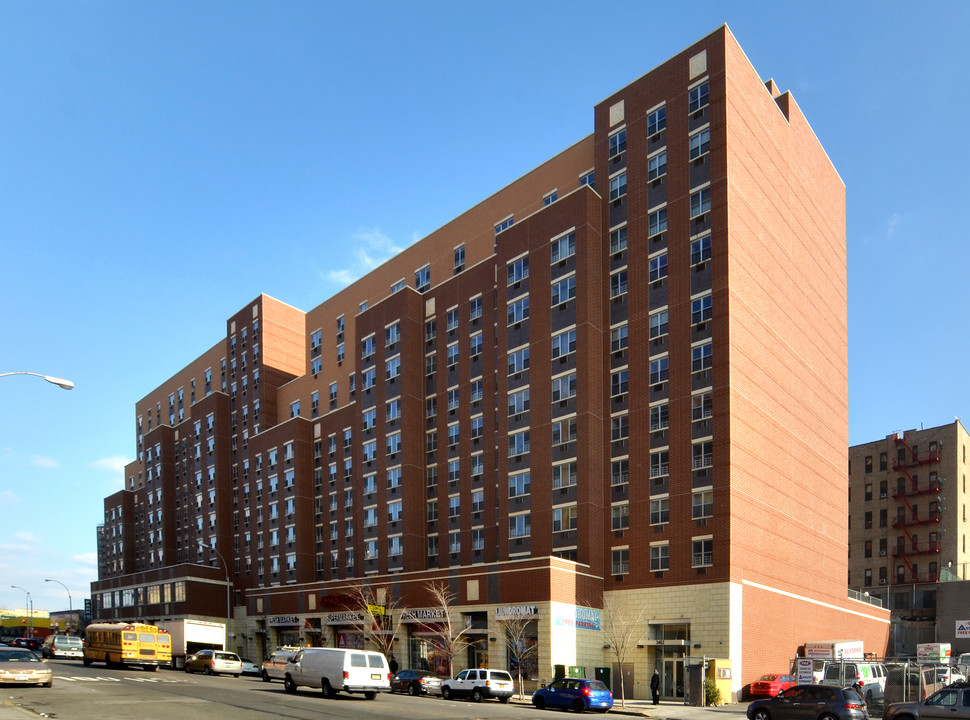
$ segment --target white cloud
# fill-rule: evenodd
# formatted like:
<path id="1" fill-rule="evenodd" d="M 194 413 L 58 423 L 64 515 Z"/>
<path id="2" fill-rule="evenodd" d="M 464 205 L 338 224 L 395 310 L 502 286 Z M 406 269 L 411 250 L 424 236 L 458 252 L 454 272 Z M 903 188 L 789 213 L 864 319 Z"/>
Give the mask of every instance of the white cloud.
<path id="1" fill-rule="evenodd" d="M 35 535 L 28 531 L 20 531 L 13 534 L 15 539 L 25 543 L 37 543 L 40 539 Z"/>
<path id="2" fill-rule="evenodd" d="M 9 507 L 9 506 L 20 502 L 20 497 L 10 490 L 0 491 L 0 506 L 5 507 Z"/>
<path id="3" fill-rule="evenodd" d="M 85 554 L 80 554 L 72 556 L 72 560 L 79 564 L 92 568 L 97 568 L 98 564 L 97 553 L 87 553 Z"/>
<path id="4" fill-rule="evenodd" d="M 328 271 L 326 277 L 332 282 L 345 286 L 384 263 L 403 249 L 397 245 L 378 228 L 371 229 L 361 229 L 351 238 L 352 244 L 350 262 L 346 267 Z"/>
<path id="5" fill-rule="evenodd" d="M 60 467 L 59 463 L 55 460 L 51 458 L 43 456 L 33 456 L 31 459 L 31 465 L 35 467 L 46 468 L 51 469 Z"/>
<path id="6" fill-rule="evenodd" d="M 886 236 L 892 238 L 903 219 L 903 217 L 898 213 L 893 213 L 887 221 L 886 228 Z"/>
<path id="7" fill-rule="evenodd" d="M 125 466 L 132 461 L 124 456 L 110 456 L 96 460 L 91 463 L 91 467 L 109 472 L 115 475 L 123 476 Z"/>

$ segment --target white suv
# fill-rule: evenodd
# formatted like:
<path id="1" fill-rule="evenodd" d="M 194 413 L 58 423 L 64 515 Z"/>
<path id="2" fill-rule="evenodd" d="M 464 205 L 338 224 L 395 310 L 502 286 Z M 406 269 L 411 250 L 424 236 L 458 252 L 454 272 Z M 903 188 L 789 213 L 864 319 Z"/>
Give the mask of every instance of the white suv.
<path id="1" fill-rule="evenodd" d="M 514 684 L 512 678 L 508 672 L 500 670 L 480 669 L 462 670 L 455 678 L 444 681 L 441 690 L 442 697 L 446 700 L 463 697 L 469 697 L 477 703 L 489 698 L 496 698 L 503 703 L 508 702 L 514 692 Z"/>

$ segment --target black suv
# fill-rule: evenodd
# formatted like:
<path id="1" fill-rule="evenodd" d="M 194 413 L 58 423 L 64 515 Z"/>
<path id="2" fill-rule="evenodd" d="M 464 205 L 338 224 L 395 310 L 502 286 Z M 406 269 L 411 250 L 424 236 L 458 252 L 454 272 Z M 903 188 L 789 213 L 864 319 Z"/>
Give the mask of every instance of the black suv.
<path id="1" fill-rule="evenodd" d="M 26 648 L 36 652 L 41 651 L 43 644 L 43 638 L 27 637 L 21 637 L 13 639 L 10 644 L 13 646 Z"/>

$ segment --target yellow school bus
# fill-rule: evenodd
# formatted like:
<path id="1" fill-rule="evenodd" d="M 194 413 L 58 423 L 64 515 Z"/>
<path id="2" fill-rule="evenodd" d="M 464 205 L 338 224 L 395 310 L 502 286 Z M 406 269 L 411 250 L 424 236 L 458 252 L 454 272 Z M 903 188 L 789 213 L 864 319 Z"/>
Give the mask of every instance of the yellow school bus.
<path id="1" fill-rule="evenodd" d="M 85 630 L 84 665 L 89 665 L 95 662 L 105 662 L 108 668 L 122 668 L 126 666 L 140 666 L 147 671 L 156 671 L 159 665 L 171 665 L 171 637 L 168 632 L 152 625 L 135 623 L 101 623 L 88 625 Z"/>

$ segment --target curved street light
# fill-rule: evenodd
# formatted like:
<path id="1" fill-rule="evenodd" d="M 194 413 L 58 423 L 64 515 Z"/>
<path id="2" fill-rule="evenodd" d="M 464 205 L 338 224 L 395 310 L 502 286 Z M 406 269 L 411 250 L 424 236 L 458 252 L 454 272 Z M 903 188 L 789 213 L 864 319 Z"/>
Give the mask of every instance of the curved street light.
<path id="1" fill-rule="evenodd" d="M 27 637 L 33 637 L 33 614 L 31 594 L 28 590 L 19 586 L 11 585 L 11 588 L 20 590 L 26 593 L 27 608 L 29 616 L 29 624 Z"/>
<path id="2" fill-rule="evenodd" d="M 200 549 L 208 550 L 216 554 L 223 564 L 225 569 L 226 583 L 226 629 L 224 650 L 231 651 L 230 642 L 231 601 L 230 590 L 230 583 L 228 563 L 218 550 L 198 540 L 198 545 Z"/>
<path id="3" fill-rule="evenodd" d="M 41 378 L 66 390 L 72 390 L 75 386 L 73 382 L 63 378 L 26 371 L 14 371 L 8 372 L 0 373 L 0 377 L 15 375 L 28 375 Z"/>

